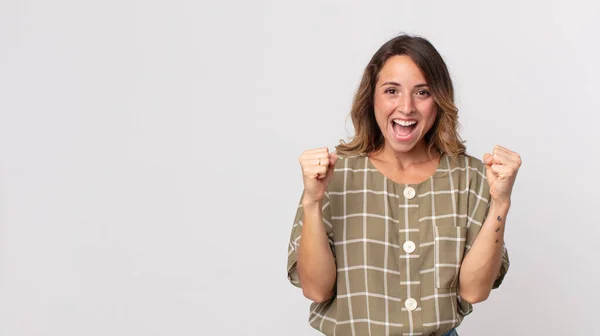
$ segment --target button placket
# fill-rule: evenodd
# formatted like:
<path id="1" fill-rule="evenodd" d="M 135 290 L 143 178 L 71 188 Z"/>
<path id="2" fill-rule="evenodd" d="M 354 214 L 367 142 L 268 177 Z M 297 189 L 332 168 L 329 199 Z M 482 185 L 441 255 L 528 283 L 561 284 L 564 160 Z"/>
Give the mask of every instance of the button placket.
<path id="1" fill-rule="evenodd" d="M 410 254 L 414 252 L 416 248 L 416 244 L 412 241 L 408 240 L 403 244 L 403 248 L 405 252 Z M 407 186 L 403 191 L 403 195 L 408 199 L 412 199 L 416 196 L 416 192 L 414 188 L 410 186 Z"/>
<path id="2" fill-rule="evenodd" d="M 405 237 L 405 241 L 402 246 L 403 249 L 406 254 L 406 262 L 410 262 L 410 277 L 405 280 L 409 282 L 406 286 L 413 286 L 411 292 L 405 294 L 410 294 L 410 296 L 418 295 L 420 291 L 417 283 L 420 279 L 419 269 L 418 265 L 419 265 L 418 259 L 413 259 L 411 263 L 411 257 L 407 255 L 414 253 L 416 250 L 419 234 L 414 232 L 409 232 Z M 405 198 L 405 202 L 409 204 L 414 204 L 416 200 L 414 200 L 417 194 L 416 189 L 411 186 L 406 186 L 402 193 Z M 412 297 L 407 297 L 403 304 L 408 311 L 415 311 L 418 307 L 418 301 Z M 416 220 L 414 216 L 415 207 L 408 207 L 404 210 L 414 214 L 408 217 L 412 220 Z M 411 221 L 409 227 L 413 229 L 415 224 Z M 413 200 L 407 202 L 406 200 Z"/>

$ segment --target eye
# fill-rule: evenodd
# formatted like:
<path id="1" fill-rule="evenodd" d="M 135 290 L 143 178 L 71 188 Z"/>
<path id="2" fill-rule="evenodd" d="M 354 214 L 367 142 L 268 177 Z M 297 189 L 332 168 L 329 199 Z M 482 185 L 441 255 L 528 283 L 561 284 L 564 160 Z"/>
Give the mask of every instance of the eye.
<path id="1" fill-rule="evenodd" d="M 397 92 L 398 91 L 394 88 L 388 88 L 383 92 L 385 93 L 396 94 Z"/>
<path id="2" fill-rule="evenodd" d="M 417 90 L 417 95 L 424 97 L 429 97 L 431 95 L 429 91 L 425 90 L 419 90 L 418 92 Z"/>

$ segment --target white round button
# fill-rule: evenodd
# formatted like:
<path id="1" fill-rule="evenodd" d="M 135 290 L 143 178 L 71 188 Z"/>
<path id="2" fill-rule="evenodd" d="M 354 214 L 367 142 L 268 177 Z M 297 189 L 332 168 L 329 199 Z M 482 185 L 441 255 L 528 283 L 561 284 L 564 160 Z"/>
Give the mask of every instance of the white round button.
<path id="1" fill-rule="evenodd" d="M 407 241 L 403 244 L 403 248 L 405 252 L 410 253 L 414 252 L 416 248 L 416 246 L 414 242 L 412 241 Z"/>
<path id="2" fill-rule="evenodd" d="M 414 198 L 416 194 L 415 189 L 411 187 L 406 187 L 408 188 L 405 188 L 403 193 L 405 197 L 409 199 L 413 199 Z"/>
<path id="3" fill-rule="evenodd" d="M 415 299 L 411 298 L 410 298 L 405 301 L 405 306 L 407 310 L 412 311 L 416 309 L 417 307 L 417 302 Z"/>

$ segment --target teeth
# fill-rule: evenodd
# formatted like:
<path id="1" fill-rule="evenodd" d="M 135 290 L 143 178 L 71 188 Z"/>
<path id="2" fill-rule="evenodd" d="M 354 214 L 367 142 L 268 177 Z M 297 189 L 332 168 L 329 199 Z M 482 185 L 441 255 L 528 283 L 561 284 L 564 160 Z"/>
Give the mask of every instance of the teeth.
<path id="1" fill-rule="evenodd" d="M 402 126 L 411 126 L 417 123 L 417 122 L 413 120 L 409 121 L 402 120 L 396 119 L 392 120 L 397 124 L 398 124 Z"/>

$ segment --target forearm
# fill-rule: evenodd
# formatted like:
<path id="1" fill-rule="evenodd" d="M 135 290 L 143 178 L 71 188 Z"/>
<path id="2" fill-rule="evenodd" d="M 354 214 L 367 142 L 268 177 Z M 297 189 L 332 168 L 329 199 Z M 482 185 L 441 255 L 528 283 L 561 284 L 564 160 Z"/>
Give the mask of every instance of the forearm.
<path id="1" fill-rule="evenodd" d="M 316 302 L 321 302 L 326 300 L 331 297 L 335 283 L 336 277 L 336 264 L 329 243 L 322 219 L 322 211 L 320 202 L 318 203 L 309 203 L 303 204 L 304 212 L 301 242 L 298 251 L 297 271 L 303 292 L 306 297 Z"/>
<path id="2" fill-rule="evenodd" d="M 460 297 L 470 303 L 475 303 L 483 301 L 487 298 L 499 273 L 502 261 L 506 217 L 510 208 L 510 204 L 496 204 L 492 201 L 487 217 L 478 235 L 462 263 L 460 271 L 459 288 Z"/>

